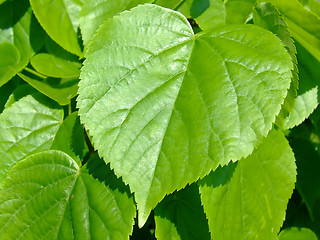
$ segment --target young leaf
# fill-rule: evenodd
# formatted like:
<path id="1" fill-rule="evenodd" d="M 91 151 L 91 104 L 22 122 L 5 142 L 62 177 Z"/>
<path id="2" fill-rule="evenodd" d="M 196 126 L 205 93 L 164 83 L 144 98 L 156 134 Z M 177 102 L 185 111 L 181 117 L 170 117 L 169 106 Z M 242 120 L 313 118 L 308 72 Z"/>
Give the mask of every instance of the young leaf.
<path id="1" fill-rule="evenodd" d="M 290 147 L 282 132 L 275 131 L 273 130 L 256 150 L 249 156 L 235 163 L 231 163 L 227 166 L 218 169 L 203 179 L 200 183 L 200 191 L 202 203 L 209 222 L 209 228 L 212 235 L 212 239 L 223 239 L 227 240 L 240 239 L 276 239 L 277 235 L 284 220 L 286 207 L 294 188 L 296 169 L 294 156 Z"/>
<path id="2" fill-rule="evenodd" d="M 82 160 L 87 152 L 88 152 L 88 148 L 85 141 L 84 132 L 83 126 L 80 123 L 79 117 L 77 112 L 73 112 L 64 120 L 59 129 L 52 144 L 51 149 L 59 150 L 65 152 L 70 156 L 77 161 Z"/>
<path id="3" fill-rule="evenodd" d="M 1 86 L 11 79 L 14 75 L 20 71 L 28 64 L 29 60 L 34 54 L 34 53 L 40 49 L 44 41 L 44 33 L 43 31 L 34 17 L 30 8 L 27 0 L 22 0 L 20 1 L 8 1 L 1 5 L 0 6 L 0 15 L 1 16 L 0 26 L 0 86 Z"/>
<path id="4" fill-rule="evenodd" d="M 111 18 L 117 14 L 125 10 L 128 10 L 138 5 L 138 4 L 149 3 L 153 2 L 155 0 L 116 0 L 118 1 L 110 0 L 102 0 L 96 1 L 88 0 L 84 0 L 84 4 L 81 10 L 80 15 L 80 25 L 84 46 L 87 46 L 90 40 L 102 23 L 109 18 Z"/>
<path id="5" fill-rule="evenodd" d="M 0 195 L 0 226 L 0 239 L 89 239 L 128 239 L 133 227 L 135 212 L 133 200 L 124 190 L 123 183 L 114 177 L 106 165 L 97 158 L 91 159 L 88 164 L 81 168 L 73 159 L 63 152 L 52 150 L 34 154 L 17 163 L 9 172 Z M 95 178 L 94 175 L 101 170 L 106 173 L 107 179 Z"/>
<path id="6" fill-rule="evenodd" d="M 44 76 L 41 78 L 34 75 L 29 76 L 23 73 L 19 73 L 18 75 L 25 81 L 28 83 L 40 92 L 59 103 L 61 106 L 69 104 L 71 99 L 77 95 L 79 78 L 56 78 L 46 77 Z"/>
<path id="7" fill-rule="evenodd" d="M 203 240 L 210 239 L 210 235 L 207 222 L 200 199 L 198 186 L 196 184 L 192 184 L 184 189 L 177 192 L 166 197 L 155 209 L 155 224 L 156 222 L 155 235 L 158 240 L 175 239 L 190 240 L 192 239 L 196 240 L 200 239 Z"/>
<path id="8" fill-rule="evenodd" d="M 311 113 L 315 110 L 318 105 L 318 87 L 316 87 L 298 96 L 296 99 L 292 113 L 286 118 L 284 119 L 283 124 L 283 129 L 289 129 L 294 127 L 302 123 L 305 119 L 309 117 Z"/>
<path id="9" fill-rule="evenodd" d="M 279 240 L 318 240 L 318 239 L 315 233 L 311 230 L 307 228 L 302 228 L 292 227 L 290 228 L 286 228 L 280 232 L 278 239 Z"/>
<path id="10" fill-rule="evenodd" d="M 73 62 L 59 58 L 51 54 L 44 53 L 40 53 L 31 58 L 30 62 L 34 69 L 40 73 L 50 77 L 61 78 L 78 78 L 80 74 L 80 70 L 81 64 L 78 62 Z"/>
<path id="11" fill-rule="evenodd" d="M 299 79 L 298 72 L 297 59 L 296 55 L 297 53 L 296 48 L 289 32 L 287 25 L 282 18 L 278 10 L 270 3 L 262 3 L 255 7 L 253 14 L 253 19 L 255 24 L 264 28 L 274 33 L 282 42 L 286 48 L 291 57 L 294 64 L 294 68 L 292 72 L 292 79 L 289 91 L 281 109 L 280 113 L 277 118 L 276 123 L 281 129 L 284 125 L 283 120 L 289 116 L 289 115 L 293 110 L 293 108 L 297 94 L 297 92 L 299 85 Z"/>
<path id="12" fill-rule="evenodd" d="M 287 0 L 268 0 L 268 2 L 272 2 L 274 6 L 276 6 L 284 18 L 288 26 L 291 33 L 295 39 L 315 57 L 320 61 L 320 18 L 316 15 L 304 8 L 298 0 L 293 0 L 289 1 Z M 264 1 L 265 0 L 259 0 Z"/>
<path id="13" fill-rule="evenodd" d="M 154 5 L 146 4 L 124 12 L 110 20 L 105 22 L 93 39 L 86 53 L 86 60 L 82 69 L 79 87 L 78 107 L 81 118 L 92 136 L 94 146 L 115 171 L 129 185 L 135 196 L 140 216 L 138 225 L 142 226 L 150 212 L 165 195 L 179 189 L 205 175 L 220 164 L 225 165 L 231 160 L 237 160 L 251 153 L 271 128 L 290 85 L 292 65 L 291 59 L 278 38 L 268 31 L 252 25 L 230 25 L 194 35 L 186 18 L 179 13 Z"/>
<path id="14" fill-rule="evenodd" d="M 49 0 L 30 0 L 30 4 L 35 15 L 42 26 L 51 38 L 68 51 L 77 55 L 81 57 L 82 53 L 78 41 L 77 33 L 71 21 L 71 16 L 79 14 L 81 3 L 81 1 L 75 1 L 57 0 L 53 1 Z"/>
<path id="15" fill-rule="evenodd" d="M 216 27 L 221 25 L 228 24 L 234 24 L 245 23 L 252 11 L 255 4 L 256 0 L 230 0 L 226 1 L 216 0 L 210 0 L 210 6 L 199 16 L 195 20 L 200 27 L 200 28 L 204 30 Z"/>
<path id="16" fill-rule="evenodd" d="M 29 95 L 12 104 L 10 107 L 6 108 L 0 116 L 0 187 L 9 169 L 24 157 L 33 153 L 50 148 L 55 135 L 63 118 L 63 111 L 57 104 L 43 96 L 42 94 L 38 93 L 37 94 Z"/>

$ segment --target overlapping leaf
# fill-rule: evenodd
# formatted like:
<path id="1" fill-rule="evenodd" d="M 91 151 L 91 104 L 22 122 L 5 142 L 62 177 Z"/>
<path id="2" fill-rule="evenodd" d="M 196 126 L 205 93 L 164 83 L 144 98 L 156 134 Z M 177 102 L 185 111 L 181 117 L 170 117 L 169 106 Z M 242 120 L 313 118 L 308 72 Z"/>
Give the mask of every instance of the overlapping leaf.
<path id="1" fill-rule="evenodd" d="M 32 58 L 30 62 L 33 67 L 40 73 L 50 77 L 61 78 L 78 78 L 80 74 L 80 70 L 81 64 L 78 62 L 69 61 L 55 56 L 51 54 L 45 53 L 41 53 L 36 55 Z"/>
<path id="2" fill-rule="evenodd" d="M 78 101 L 79 113 L 91 135 L 94 146 L 115 171 L 127 183 L 135 194 L 140 216 L 139 221 L 141 227 L 152 209 L 167 194 L 179 189 L 205 175 L 220 164 L 225 165 L 231 160 L 237 160 L 250 154 L 271 128 L 276 116 L 279 112 L 291 80 L 291 71 L 293 67 L 290 56 L 283 47 L 279 39 L 266 30 L 250 25 L 230 25 L 194 35 L 185 17 L 178 13 L 155 5 L 141 5 L 106 22 L 94 37 L 86 54 L 87 59 L 82 70 Z"/>
<path id="3" fill-rule="evenodd" d="M 63 110 L 56 104 L 39 93 L 37 94 L 29 95 L 12 104 L 10 107 L 6 108 L 0 116 L 0 187 L 8 171 L 8 170 L 20 160 L 28 155 L 42 150 L 49 149 L 56 133 L 63 118 Z"/>
<path id="4" fill-rule="evenodd" d="M 216 0 L 209 0 L 210 3 L 208 8 L 199 16 L 196 15 L 196 21 L 200 27 L 200 28 L 204 30 L 216 27 L 217 26 L 227 24 L 234 24 L 245 23 L 252 11 L 255 4 L 256 0 L 230 0 L 226 1 Z M 201 2 L 206 2 L 205 0 Z"/>
<path id="5" fill-rule="evenodd" d="M 10 170 L 0 193 L 0 226 L 0 239 L 77 239 L 81 240 L 92 239 L 128 239 L 132 229 L 135 209 L 132 197 L 128 196 L 127 191 L 122 182 L 117 179 L 103 161 L 96 157 L 92 158 L 82 169 L 73 159 L 63 152 L 52 150 L 34 154 L 19 162 Z M 100 171 L 105 174 L 101 177 Z"/>
<path id="6" fill-rule="evenodd" d="M 77 30 L 79 23 L 79 12 L 82 5 L 82 0 L 57 0 L 53 1 L 49 0 L 30 0 L 33 12 L 34 12 L 38 20 L 49 36 L 61 46 L 72 53 L 81 56 L 82 54 L 80 46 L 78 42 Z"/>
<path id="7" fill-rule="evenodd" d="M 192 184 L 184 189 L 166 197 L 155 209 L 155 224 L 156 222 L 155 235 L 158 240 L 176 239 L 177 240 L 206 240 L 210 239 L 210 235 L 206 218 L 201 204 L 198 186 L 196 184 Z"/>
<path id="8" fill-rule="evenodd" d="M 288 25 L 290 31 L 295 39 L 315 57 L 320 61 L 320 18 L 316 15 L 304 8 L 301 3 L 297 0 L 287 1 L 289 0 L 268 0 L 268 2 L 272 2 L 277 8 L 280 12 Z M 264 2 L 264 0 L 260 0 L 260 2 Z"/>
<path id="9" fill-rule="evenodd" d="M 288 30 L 287 24 L 285 23 L 277 9 L 270 3 L 262 3 L 255 7 L 253 14 L 253 19 L 255 24 L 264 28 L 276 34 L 283 43 L 291 57 L 294 64 L 294 68 L 292 72 L 292 81 L 286 98 L 284 102 L 280 113 L 277 118 L 276 123 L 281 129 L 284 124 L 284 119 L 287 118 L 292 111 L 294 106 L 298 88 L 299 86 L 299 81 L 297 61 L 296 52 L 297 54 L 296 48 L 290 34 Z"/>
<path id="10" fill-rule="evenodd" d="M 289 228 L 286 228 L 280 232 L 278 240 L 318 240 L 318 239 L 315 233 L 311 230 L 307 228 L 302 228 L 293 227 Z"/>
<path id="11" fill-rule="evenodd" d="M 227 166 L 218 169 L 203 179 L 200 184 L 200 191 L 202 203 L 209 222 L 209 228 L 212 235 L 212 239 L 222 239 L 227 240 L 240 239 L 253 239 L 266 240 L 277 239 L 277 235 L 284 220 L 286 207 L 294 188 L 296 171 L 295 160 L 293 153 L 287 141 L 282 133 L 273 130 L 262 143 L 250 156 L 235 163 L 231 163 Z"/>
<path id="12" fill-rule="evenodd" d="M 0 5 L 0 13 L 1 17 L 0 24 L 0 86 L 1 86 L 11 79 L 16 73 L 20 71 L 28 64 L 29 60 L 34 54 L 38 50 L 41 48 L 44 40 L 44 33 L 43 31 L 34 17 L 30 8 L 27 0 L 23 0 L 19 1 L 8 1 Z"/>

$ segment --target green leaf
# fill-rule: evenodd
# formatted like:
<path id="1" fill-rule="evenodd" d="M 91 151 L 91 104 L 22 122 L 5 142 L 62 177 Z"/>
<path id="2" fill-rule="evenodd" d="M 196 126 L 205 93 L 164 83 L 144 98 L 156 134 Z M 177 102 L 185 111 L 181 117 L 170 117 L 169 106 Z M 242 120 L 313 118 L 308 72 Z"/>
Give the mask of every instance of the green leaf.
<path id="1" fill-rule="evenodd" d="M 163 7 L 174 9 L 175 9 L 185 0 L 155 0 L 153 3 Z"/>
<path id="2" fill-rule="evenodd" d="M 175 239 L 191 240 L 192 239 L 196 240 L 200 239 L 203 240 L 210 239 L 210 235 L 207 222 L 200 199 L 198 186 L 196 184 L 192 184 L 184 189 L 174 193 L 166 197 L 155 209 L 155 224 L 156 222 L 155 235 L 158 240 Z"/>
<path id="3" fill-rule="evenodd" d="M 34 54 L 34 53 L 40 49 L 44 41 L 44 33 L 36 20 L 32 14 L 28 1 L 24 0 L 19 1 L 8 1 L 0 5 L 0 15 L 2 16 L 0 22 L 0 86 L 1 86 L 11 79 L 14 75 L 20 71 L 28 64 L 29 60 Z"/>
<path id="4" fill-rule="evenodd" d="M 66 153 L 74 159 L 78 161 L 82 160 L 87 153 L 88 153 L 88 149 L 85 141 L 84 132 L 83 126 L 80 124 L 80 120 L 77 112 L 73 112 L 64 120 L 59 129 L 52 144 L 51 149 L 59 150 Z"/>
<path id="5" fill-rule="evenodd" d="M 42 76 L 44 77 L 39 77 L 35 75 L 29 75 L 31 74 L 26 75 L 26 73 L 19 73 L 19 76 L 25 81 L 42 93 L 52 99 L 59 103 L 61 106 L 69 104 L 71 99 L 77 95 L 78 85 L 79 79 L 75 78 L 54 78 L 48 77 Z"/>
<path id="6" fill-rule="evenodd" d="M 80 74 L 81 63 L 77 62 L 73 62 L 59 58 L 51 54 L 43 53 L 41 53 L 36 55 L 32 58 L 30 62 L 34 69 L 40 73 L 50 77 L 61 78 L 78 78 Z"/>
<path id="7" fill-rule="evenodd" d="M 14 90 L 16 86 L 15 85 L 13 82 L 14 81 L 9 81 L 4 85 L 0 87 L 0 114 L 1 114 L 5 107 L 7 101 L 11 94 Z"/>
<path id="8" fill-rule="evenodd" d="M 275 7 L 279 10 L 286 22 L 288 26 L 291 33 L 295 39 L 315 57 L 320 61 L 320 18 L 316 15 L 304 8 L 301 3 L 297 0 L 290 0 L 292 1 L 284 0 L 268 0 L 268 2 L 272 2 Z"/>
<path id="9" fill-rule="evenodd" d="M 231 25 L 194 35 L 186 18 L 179 13 L 154 5 L 146 4 L 124 12 L 108 21 L 100 28 L 88 48 L 79 86 L 78 108 L 81 119 L 92 137 L 94 146 L 105 161 L 110 162 L 117 175 L 121 176 L 135 194 L 139 212 L 139 225 L 142 226 L 150 212 L 165 195 L 203 177 L 220 164 L 225 165 L 231 160 L 237 160 L 251 153 L 271 128 L 276 116 L 279 112 L 284 98 L 290 85 L 292 64 L 291 59 L 278 38 L 268 31 L 252 25 Z"/>
<path id="10" fill-rule="evenodd" d="M 18 101 L 22 98 L 28 95 L 33 94 L 37 92 L 33 87 L 28 84 L 23 84 L 14 89 L 14 90 L 7 100 L 6 105 L 5 103 L 5 108 L 9 108 L 12 104 Z"/>
<path id="11" fill-rule="evenodd" d="M 306 140 L 299 138 L 291 139 L 290 143 L 294 151 L 296 157 L 297 169 L 298 173 L 296 187 L 307 207 L 309 213 L 312 219 L 314 219 L 314 214 L 316 206 L 316 202 L 320 200 L 320 189 L 319 184 L 320 178 L 319 174 L 320 168 L 320 157 L 319 152 L 315 146 L 308 140 Z"/>
<path id="12" fill-rule="evenodd" d="M 84 46 L 87 46 L 90 40 L 102 23 L 106 20 L 112 17 L 125 10 L 128 10 L 140 4 L 145 3 L 150 3 L 155 0 L 116 0 L 118 1 L 110 0 L 102 0 L 96 1 L 88 0 L 84 0 L 84 4 L 81 10 L 80 15 L 80 25 Z"/>
<path id="13" fill-rule="evenodd" d="M 245 23 L 252 12 L 254 6 L 257 0 L 230 0 L 226 1 L 216 0 L 210 0 L 210 4 L 208 8 L 199 16 L 195 20 L 200 27 L 200 28 L 204 30 L 214 28 L 214 27 L 226 24 L 234 24 Z"/>
<path id="14" fill-rule="evenodd" d="M 279 240 L 318 240 L 318 239 L 314 232 L 311 230 L 307 228 L 302 228 L 292 227 L 290 228 L 286 228 L 280 232 L 278 239 Z"/>
<path id="15" fill-rule="evenodd" d="M 81 1 L 63 0 L 30 0 L 30 3 L 35 14 L 38 20 L 49 36 L 61 46 L 68 51 L 79 56 L 83 55 L 78 42 L 77 33 L 71 20 L 77 19 L 80 9 L 81 5 Z"/>
<path id="16" fill-rule="evenodd" d="M 275 239 L 279 231 L 285 217 L 286 206 L 294 188 L 296 169 L 294 156 L 290 147 L 282 132 L 272 131 L 257 149 L 249 156 L 235 163 L 231 163 L 227 166 L 218 169 L 203 179 L 200 183 L 200 191 L 202 203 L 209 222 L 209 228 L 212 235 L 212 239 L 222 239 L 227 240 L 240 239 L 264 239 L 268 240 Z"/>
<path id="17" fill-rule="evenodd" d="M 52 150 L 32 155 L 17 163 L 10 171 L 1 192 L 0 199 L 0 226 L 0 239 L 74 239 L 128 239 L 133 227 L 135 212 L 133 200 L 122 187 L 123 183 L 111 175 L 111 170 L 97 158 L 91 159 L 92 163 L 80 168 L 74 160 L 63 152 Z M 109 178 L 103 179 L 95 179 L 95 172 L 103 170 Z"/>
<path id="18" fill-rule="evenodd" d="M 303 6 L 307 9 L 311 11 L 317 15 L 320 16 L 320 2 L 317 0 L 299 0 Z"/>
<path id="19" fill-rule="evenodd" d="M 10 107 L 6 108 L 0 116 L 0 187 L 9 169 L 23 158 L 33 153 L 41 151 L 50 148 L 55 135 L 63 118 L 63 110 L 56 104 L 39 93 L 37 94 L 29 95 L 12 104 Z"/>
<path id="20" fill-rule="evenodd" d="M 283 43 L 291 57 L 294 64 L 294 68 L 292 72 L 292 81 L 286 98 L 281 109 L 280 113 L 277 118 L 276 123 L 281 129 L 284 124 L 284 119 L 288 117 L 293 110 L 293 108 L 297 94 L 297 92 L 299 85 L 299 81 L 297 61 L 296 52 L 297 54 L 296 48 L 287 27 L 287 24 L 285 23 L 277 9 L 270 3 L 261 3 L 254 9 L 253 16 L 254 24 L 262 27 L 274 33 Z"/>
<path id="21" fill-rule="evenodd" d="M 289 129 L 294 127 L 302 123 L 305 119 L 309 117 L 311 113 L 315 110 L 318 105 L 318 87 L 316 87 L 305 93 L 300 95 L 296 99 L 292 113 L 285 119 L 284 120 L 283 125 L 283 129 Z"/>

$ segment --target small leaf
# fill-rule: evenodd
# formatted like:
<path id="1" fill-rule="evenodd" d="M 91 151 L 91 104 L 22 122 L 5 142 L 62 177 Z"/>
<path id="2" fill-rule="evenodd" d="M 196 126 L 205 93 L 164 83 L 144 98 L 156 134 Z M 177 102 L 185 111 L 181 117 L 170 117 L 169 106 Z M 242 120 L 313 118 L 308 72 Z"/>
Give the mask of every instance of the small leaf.
<path id="1" fill-rule="evenodd" d="M 8 1 L 0 5 L 0 14 L 3 18 L 0 22 L 0 86 L 1 86 L 11 79 L 14 75 L 20 71 L 28 64 L 29 60 L 34 54 L 37 51 L 42 47 L 44 40 L 44 31 L 43 31 L 34 17 L 30 8 L 27 0 L 22 0 L 18 1 Z"/>
<path id="2" fill-rule="evenodd" d="M 262 143 L 250 156 L 235 163 L 229 163 L 229 165 L 218 169 L 203 179 L 200 183 L 200 191 L 202 203 L 209 222 L 209 228 L 212 235 L 212 239 L 222 239 L 226 240 L 243 239 L 275 239 L 285 218 L 285 212 L 288 201 L 293 191 L 294 187 L 296 172 L 295 160 L 291 148 L 282 133 L 273 130 Z"/>
<path id="3" fill-rule="evenodd" d="M 81 64 L 78 62 L 73 62 L 62 59 L 55 56 L 51 54 L 43 53 L 41 53 L 36 55 L 32 58 L 30 62 L 34 69 L 40 73 L 50 77 L 61 78 L 78 78 L 80 74 L 80 70 Z"/>
<path id="4" fill-rule="evenodd" d="M 201 29 L 205 30 L 213 28 L 220 25 L 229 24 L 234 24 L 245 23 L 252 11 L 255 4 L 256 0 L 230 0 L 226 1 L 216 0 L 209 0 L 210 4 L 208 8 L 199 16 L 197 16 L 195 20 Z M 205 2 L 207 1 L 202 1 Z"/>
<path id="5" fill-rule="evenodd" d="M 81 168 L 77 164 L 73 159 L 63 152 L 52 150 L 34 154 L 19 162 L 10 170 L 0 194 L 0 226 L 0 239 L 108 239 L 128 239 L 133 227 L 135 213 L 135 209 L 132 197 L 129 197 L 124 189 L 122 182 L 115 178 L 110 169 L 98 158 L 90 159 L 88 164 Z M 109 178 L 105 179 L 94 179 L 95 171 L 104 171 Z"/>
<path id="6" fill-rule="evenodd" d="M 296 99 L 292 113 L 286 118 L 284 120 L 283 125 L 283 129 L 289 129 L 294 127 L 302 123 L 305 119 L 309 117 L 311 113 L 315 110 L 318 105 L 318 87 L 316 87 L 303 94 L 299 95 Z"/>
<path id="7" fill-rule="evenodd" d="M 154 0 L 116 0 L 118 1 L 110 0 L 101 0 L 99 1 L 85 0 L 82 8 L 80 14 L 80 24 L 83 41 L 86 47 L 90 41 L 90 40 L 102 23 L 109 18 L 111 18 L 124 10 L 128 10 L 140 4 L 145 3 L 150 3 Z"/>
<path id="8" fill-rule="evenodd" d="M 38 20 L 50 37 L 66 50 L 79 56 L 81 56 L 82 52 L 79 45 L 78 40 L 77 34 L 71 21 L 71 15 L 74 16 L 74 13 L 70 13 L 71 10 L 80 11 L 80 8 L 76 10 L 74 6 L 80 7 L 75 1 L 55 0 L 56 1 L 48 0 L 30 0 L 30 2 L 32 9 L 36 16 Z M 76 1 L 80 4 L 82 2 Z M 72 6 L 68 7 L 70 3 Z"/>
<path id="9" fill-rule="evenodd" d="M 48 77 L 40 78 L 34 75 L 29 76 L 24 73 L 19 73 L 18 75 L 25 81 L 28 83 L 40 92 L 59 103 L 61 106 L 69 104 L 71 99 L 77 95 L 78 85 L 79 79 L 77 78 L 54 78 Z"/>
<path id="10" fill-rule="evenodd" d="M 279 235 L 278 240 L 318 240 L 318 239 L 315 233 L 311 230 L 307 228 L 302 228 L 292 227 L 290 228 L 286 228 L 281 231 Z"/>
<path id="11" fill-rule="evenodd" d="M 63 118 L 63 111 L 57 104 L 43 96 L 42 94 L 38 93 L 37 94 L 29 95 L 12 104 L 10 107 L 6 108 L 0 116 L 0 188 L 9 169 L 23 158 L 31 154 L 50 148 L 55 135 Z"/>
<path id="12" fill-rule="evenodd" d="M 155 224 L 156 222 L 155 235 L 158 240 L 175 239 L 189 240 L 193 239 L 196 240 L 200 239 L 203 240 L 210 239 L 210 235 L 207 222 L 200 199 L 198 186 L 195 183 L 183 189 L 168 196 L 155 208 Z"/>
<path id="13" fill-rule="evenodd" d="M 81 119 L 92 136 L 93 145 L 106 162 L 110 162 L 117 176 L 121 176 L 135 194 L 139 212 L 139 226 L 143 225 L 150 212 L 165 195 L 183 187 L 206 175 L 220 164 L 225 165 L 231 160 L 235 161 L 251 153 L 269 131 L 279 111 L 290 84 L 292 64 L 291 59 L 279 39 L 269 32 L 253 25 L 230 25 L 203 32 L 195 35 L 185 17 L 179 13 L 155 5 L 145 4 L 124 12 L 103 24 L 93 39 L 88 48 L 79 86 L 78 108 Z"/>
<path id="14" fill-rule="evenodd" d="M 79 161 L 83 159 L 88 150 L 85 140 L 83 127 L 80 123 L 79 117 L 77 112 L 73 112 L 64 120 L 59 129 L 52 144 L 51 149 L 59 150 L 65 152 L 70 156 L 77 161 Z"/>

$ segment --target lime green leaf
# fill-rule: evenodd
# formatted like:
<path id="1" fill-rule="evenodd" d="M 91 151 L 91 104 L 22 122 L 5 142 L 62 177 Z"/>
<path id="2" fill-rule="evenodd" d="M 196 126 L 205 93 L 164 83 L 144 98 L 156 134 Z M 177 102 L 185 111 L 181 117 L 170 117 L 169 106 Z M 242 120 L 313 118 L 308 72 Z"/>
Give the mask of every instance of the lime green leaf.
<path id="1" fill-rule="evenodd" d="M 272 2 L 274 6 L 276 6 L 284 18 L 288 26 L 291 33 L 295 39 L 315 57 L 320 61 L 320 18 L 316 15 L 304 8 L 301 3 L 297 0 L 290 0 L 292 1 L 284 0 L 268 0 L 268 2 Z"/>
<path id="2" fill-rule="evenodd" d="M 306 118 L 308 118 L 311 113 L 315 110 L 318 105 L 318 87 L 316 87 L 305 93 L 298 96 L 295 102 L 294 108 L 291 114 L 285 119 L 284 118 L 283 128 L 285 129 L 289 129 L 294 127 L 298 125 L 303 122 Z"/>
<path id="3" fill-rule="evenodd" d="M 278 239 L 279 240 L 318 240 L 318 239 L 315 233 L 311 230 L 307 228 L 302 228 L 292 227 L 290 228 L 286 228 L 280 232 Z"/>
<path id="4" fill-rule="evenodd" d="M 192 1 L 194 0 L 185 0 L 178 6 L 177 11 L 181 12 L 186 18 L 190 18 L 191 16 L 191 9 L 194 1 Z M 208 7 L 207 5 L 210 5 L 206 3 L 206 7 Z M 207 0 L 204 1 L 208 2 Z M 195 1 L 195 2 L 199 2 L 197 1 Z M 201 0 L 200 2 L 202 2 Z"/>
<path id="5" fill-rule="evenodd" d="M 83 41 L 86 47 L 90 41 L 90 40 L 96 31 L 103 22 L 109 18 L 110 18 L 125 10 L 131 9 L 139 4 L 153 2 L 153 0 L 116 0 L 118 1 L 110 0 L 102 0 L 96 1 L 88 0 L 84 0 L 84 4 L 81 10 L 80 15 L 80 24 Z"/>
<path id="6" fill-rule="evenodd" d="M 177 192 L 166 197 L 155 209 L 155 221 L 156 225 L 155 230 L 155 235 L 158 240 L 176 239 L 189 240 L 193 239 L 196 240 L 200 239 L 203 240 L 210 239 L 210 237 L 207 220 L 202 207 L 199 194 L 199 189 L 196 184 L 192 184 L 184 189 Z"/>
<path id="7" fill-rule="evenodd" d="M 210 0 L 210 6 L 199 16 L 195 19 L 201 29 L 205 30 L 208 29 L 213 28 L 220 25 L 229 24 L 234 24 L 245 23 L 252 11 L 255 4 L 256 0 L 231 0 L 227 1 L 215 0 Z"/>
<path id="8" fill-rule="evenodd" d="M 204 176 L 220 164 L 225 165 L 231 160 L 237 160 L 251 153 L 271 128 L 276 116 L 279 112 L 291 80 L 292 61 L 289 55 L 283 47 L 279 39 L 269 32 L 253 25 L 232 25 L 194 35 L 186 18 L 179 13 L 155 5 L 145 4 L 125 12 L 107 22 L 101 27 L 88 48 L 79 86 L 78 106 L 81 119 L 92 136 L 94 146 L 115 171 L 116 175 L 121 176 L 135 194 L 142 226 L 149 213 L 164 196 Z"/>
<path id="9" fill-rule="evenodd" d="M 219 168 L 201 181 L 200 188 L 201 199 L 209 222 L 209 228 L 213 239 L 223 239 L 227 240 L 240 239 L 275 239 L 282 225 L 285 215 L 286 206 L 294 188 L 296 169 L 294 156 L 290 147 L 282 132 L 272 131 L 257 149 L 249 156 L 235 163 L 231 163 L 227 166 Z"/>
<path id="10" fill-rule="evenodd" d="M 21 159 L 28 155 L 42 150 L 49 149 L 56 133 L 63 118 L 63 110 L 58 105 L 41 94 L 37 94 L 29 95 L 12 104 L 10 107 L 6 108 L 0 116 L 0 187 L 8 171 L 8 170 Z"/>
<path id="11" fill-rule="evenodd" d="M 18 50 L 13 44 L 6 42 L 2 43 L 0 43 L 0 87 L 4 84 L 14 76 L 17 72 L 16 67 L 19 63 L 20 59 L 20 54 Z"/>
<path id="12" fill-rule="evenodd" d="M 40 49 L 44 41 L 44 33 L 35 18 L 33 17 L 32 12 L 28 5 L 28 1 L 24 0 L 20 1 L 8 1 L 1 5 L 0 6 L 0 14 L 1 18 L 0 25 L 0 86 L 1 86 L 11 79 L 14 75 L 20 71 L 28 64 L 29 60 L 34 54 L 34 53 Z"/>
<path id="13" fill-rule="evenodd" d="M 79 77 L 81 64 L 78 62 L 73 62 L 59 58 L 51 54 L 43 53 L 41 53 L 36 55 L 32 58 L 30 62 L 34 69 L 40 73 L 50 77 L 61 78 L 77 78 Z"/>
<path id="14" fill-rule="evenodd" d="M 73 113 L 66 118 L 61 125 L 58 131 L 52 144 L 51 149 L 59 150 L 64 152 L 73 158 L 78 161 L 82 160 L 85 155 L 88 151 L 88 149 L 85 140 L 83 127 L 80 123 L 77 111 Z"/>
<path id="15" fill-rule="evenodd" d="M 303 6 L 307 9 L 311 11 L 317 15 L 320 16 L 320 2 L 317 0 L 299 0 Z"/>
<path id="16" fill-rule="evenodd" d="M 0 4 L 1 4 L 7 0 L 0 0 Z"/>
<path id="17" fill-rule="evenodd" d="M 180 5 L 178 4 L 180 4 L 185 0 L 155 0 L 153 3 L 158 5 L 161 6 L 168 8 L 175 9 Z"/>
<path id="18" fill-rule="evenodd" d="M 74 15 L 79 14 L 81 1 L 61 0 L 30 0 L 31 5 L 34 12 L 38 20 L 50 37 L 66 50 L 79 56 L 82 55 L 78 40 L 77 34 L 71 21 L 71 15 L 74 20 Z"/>
<path id="19" fill-rule="evenodd" d="M 40 78 L 36 76 L 30 76 L 23 73 L 19 73 L 19 75 L 22 79 L 41 92 L 50 98 L 54 100 L 63 106 L 69 104 L 71 99 L 77 95 L 78 85 L 79 79 L 77 78 L 55 78 L 47 77 Z"/>
<path id="20" fill-rule="evenodd" d="M 0 226 L 0 239 L 118 239 L 128 239 L 133 227 L 135 211 L 133 199 L 129 197 L 125 191 L 121 190 L 123 183 L 110 174 L 111 170 L 96 157 L 91 164 L 80 168 L 73 159 L 63 152 L 52 150 L 31 155 L 18 163 L 10 170 L 0 194 Z M 92 176 L 99 170 L 105 171 L 110 178 L 104 179 L 96 179 Z"/>
<path id="21" fill-rule="evenodd" d="M 296 52 L 297 54 L 296 48 L 287 27 L 287 24 L 285 23 L 277 9 L 270 3 L 260 3 L 254 10 L 253 19 L 255 24 L 264 28 L 276 34 L 283 43 L 291 57 L 294 64 L 294 68 L 292 72 L 292 80 L 290 88 L 279 115 L 276 121 L 277 126 L 283 127 L 283 122 L 286 117 L 292 112 L 299 85 L 299 81 L 297 61 Z"/>

